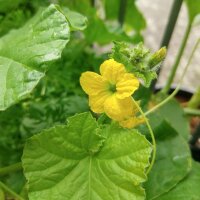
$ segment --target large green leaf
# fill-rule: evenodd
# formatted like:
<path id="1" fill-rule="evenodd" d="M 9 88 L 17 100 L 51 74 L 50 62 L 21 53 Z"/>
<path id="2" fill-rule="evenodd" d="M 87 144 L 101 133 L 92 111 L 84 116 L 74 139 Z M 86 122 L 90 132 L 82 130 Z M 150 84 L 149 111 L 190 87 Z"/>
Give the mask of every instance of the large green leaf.
<path id="1" fill-rule="evenodd" d="M 25 96 L 32 91 L 39 81 L 44 75 L 44 68 L 46 71 L 46 64 L 50 61 L 58 59 L 61 55 L 61 53 L 66 44 L 69 40 L 69 34 L 70 34 L 68 22 L 66 20 L 65 16 L 57 9 L 55 5 L 50 5 L 47 9 L 39 11 L 25 26 L 20 29 L 11 32 L 5 36 L 0 39 L 0 81 L 1 85 L 0 90 L 0 110 L 4 110 L 8 107 L 24 97 Z"/>
<path id="2" fill-rule="evenodd" d="M 83 113 L 69 118 L 68 125 L 60 125 L 45 131 L 29 139 L 25 147 L 23 158 L 23 164 L 25 175 L 28 181 L 29 187 L 29 200 L 36 200 L 40 199 L 47 200 L 55 199 L 64 200 L 75 200 L 79 199 L 84 200 L 111 200 L 115 199 L 126 200 L 130 199 L 145 200 L 145 193 L 140 184 L 146 180 L 145 170 L 149 163 L 149 159 L 151 151 L 151 145 L 137 130 L 129 130 L 121 128 L 116 125 L 112 125 L 106 129 L 99 128 L 97 123 L 90 113 Z"/>
<path id="3" fill-rule="evenodd" d="M 187 9 L 188 7 L 188 12 L 190 23 L 192 23 L 196 16 L 200 14 L 200 0 L 184 0 L 186 1 Z"/>
<path id="4" fill-rule="evenodd" d="M 191 168 L 191 160 L 190 151 L 186 142 L 166 121 L 160 122 L 160 118 L 156 115 L 154 115 L 155 120 L 154 121 L 158 124 L 156 128 L 154 128 L 154 133 L 156 137 L 157 148 L 156 161 L 154 165 L 152 170 L 149 175 L 148 180 L 145 184 L 145 188 L 147 193 L 147 200 L 155 199 L 157 196 L 159 200 L 159 196 L 167 192 L 174 187 L 187 175 Z M 150 122 L 153 120 L 150 118 Z M 172 197 L 168 199 L 173 199 Z"/>
<path id="5" fill-rule="evenodd" d="M 200 164 L 196 162 L 193 162 L 193 165 L 191 173 L 182 181 L 173 189 L 169 192 L 163 195 L 158 198 L 155 199 L 157 200 L 195 200 L 199 200 L 200 198 L 200 185 L 199 187 L 200 181 Z"/>

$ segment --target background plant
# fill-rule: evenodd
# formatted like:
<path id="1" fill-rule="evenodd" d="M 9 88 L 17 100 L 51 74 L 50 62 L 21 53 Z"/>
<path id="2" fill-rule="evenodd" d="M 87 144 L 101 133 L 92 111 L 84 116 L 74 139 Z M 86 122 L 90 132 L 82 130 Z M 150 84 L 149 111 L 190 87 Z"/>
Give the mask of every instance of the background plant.
<path id="1" fill-rule="evenodd" d="M 25 181 L 20 162 L 24 146 L 27 139 L 34 135 L 35 141 L 40 141 L 48 131 L 44 130 L 56 126 L 65 128 L 66 119 L 76 113 L 83 112 L 89 110 L 86 96 L 81 89 L 79 83 L 80 74 L 85 71 L 98 71 L 98 67 L 102 61 L 108 58 L 107 54 L 100 52 L 92 47 L 108 44 L 113 40 L 130 42 L 135 44 L 143 40 L 141 32 L 146 26 L 144 18 L 138 9 L 134 1 L 99 1 L 94 7 L 93 2 L 85 0 L 81 2 L 77 1 L 57 1 L 61 8 L 52 6 L 48 8 L 49 1 L 31 1 L 19 0 L 14 2 L 8 1 L 0 1 L 0 36 L 0 58 L 1 68 L 0 109 L 5 111 L 0 111 L 0 167 L 1 184 L 0 189 L 0 199 L 8 196 L 27 199 L 27 193 Z M 189 126 L 183 110 L 174 98 L 155 112 L 147 116 L 155 135 L 157 143 L 157 155 L 155 165 L 148 176 L 148 180 L 144 185 L 146 192 L 147 199 L 178 199 L 182 198 L 189 199 L 198 198 L 199 164 L 192 161 L 187 143 L 189 135 Z M 199 13 L 199 0 L 186 1 L 189 13 L 189 25 L 175 65 L 177 67 L 186 44 L 191 28 Z M 157 104 L 163 97 L 151 97 L 151 91 L 141 86 L 134 98 L 140 100 L 144 110 L 149 110 L 149 106 Z M 38 154 L 44 151 L 33 151 L 32 140 L 27 145 L 27 155 L 26 159 L 27 171 L 31 170 L 28 165 L 27 160 L 34 158 L 39 159 Z M 150 140 L 146 126 L 140 126 L 138 130 Z M 11 88 L 15 88 L 14 95 L 4 89 L 6 84 Z M 6 73 L 5 68 L 10 71 L 5 82 Z M 48 18 L 42 17 L 41 12 L 45 13 Z M 114 126 L 110 129 L 117 129 L 116 133 L 121 131 Z M 136 184 L 143 181 L 147 178 L 143 177 Z M 31 198 L 39 199 L 32 193 Z M 25 75 L 18 79 L 17 74 Z M 194 186 L 188 190 L 183 189 L 190 186 Z M 103 133 L 109 132 L 101 128 Z M 44 135 L 36 134 L 43 131 Z M 140 194 L 145 195 L 139 188 Z M 32 32 L 31 25 L 36 32 Z M 33 166 L 33 168 L 40 168 L 40 166 Z M 39 11 L 41 6 L 46 7 Z M 144 62 L 139 62 L 143 67 Z M 59 39 L 63 40 L 60 45 Z M 57 34 L 52 36 L 52 32 Z M 144 199 L 144 195 L 139 198 Z M 48 20 L 52 19 L 53 23 Z M 50 133 L 54 130 L 50 129 Z M 136 144 L 128 144 L 132 146 Z M 182 196 L 184 190 L 184 198 Z"/>

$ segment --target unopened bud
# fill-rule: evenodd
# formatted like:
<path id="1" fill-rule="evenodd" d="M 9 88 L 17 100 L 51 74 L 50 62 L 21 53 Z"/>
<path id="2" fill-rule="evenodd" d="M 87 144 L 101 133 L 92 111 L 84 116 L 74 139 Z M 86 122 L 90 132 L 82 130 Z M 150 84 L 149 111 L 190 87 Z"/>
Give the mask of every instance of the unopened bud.
<path id="1" fill-rule="evenodd" d="M 158 65 L 165 59 L 167 50 L 166 51 L 166 47 L 162 47 L 162 48 L 154 53 L 151 57 L 149 63 L 149 67 L 152 68 Z"/>

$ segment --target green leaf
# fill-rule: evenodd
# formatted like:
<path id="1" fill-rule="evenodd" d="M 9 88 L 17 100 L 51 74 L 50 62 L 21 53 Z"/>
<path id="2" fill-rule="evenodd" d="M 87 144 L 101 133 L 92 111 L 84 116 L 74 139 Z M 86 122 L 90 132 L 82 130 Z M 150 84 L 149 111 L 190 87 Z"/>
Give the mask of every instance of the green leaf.
<path id="1" fill-rule="evenodd" d="M 142 30 L 146 27 L 146 23 L 145 19 L 143 15 L 139 10 L 137 7 L 136 2 L 138 1 L 134 0 L 128 0 L 127 7 L 126 15 L 125 16 L 125 20 L 126 24 L 134 28 L 134 30 L 138 31 L 138 32 Z"/>
<path id="2" fill-rule="evenodd" d="M 135 30 L 137 33 L 146 27 L 146 23 L 144 18 L 142 14 L 138 9 L 135 0 L 127 0 L 127 5 L 126 5 L 124 22 L 126 26 L 127 27 L 128 27 Z M 115 20 L 118 19 L 119 12 L 120 8 L 120 0 L 104 0 L 104 5 L 106 14 L 106 18 L 109 19 Z"/>
<path id="3" fill-rule="evenodd" d="M 60 200 L 72 199 L 93 200 L 111 200 L 116 199 L 125 200 L 130 199 L 145 200 L 145 193 L 140 184 L 146 180 L 145 170 L 149 163 L 149 159 L 151 152 L 151 144 L 137 131 L 124 129 L 114 125 L 111 126 L 106 129 L 101 129 L 90 113 L 83 113 L 69 118 L 68 125 L 61 125 L 44 131 L 28 140 L 24 150 L 23 161 L 23 165 L 25 173 L 29 186 L 29 200 L 35 200 L 39 199 L 48 200 L 55 199 L 55 197 Z"/>
<path id="4" fill-rule="evenodd" d="M 188 10 L 189 19 L 190 23 L 193 23 L 193 19 L 194 20 L 196 16 L 200 14 L 200 0 L 185 0 Z"/>
<path id="5" fill-rule="evenodd" d="M 46 70 L 48 62 L 53 61 L 60 58 L 62 51 L 66 44 L 69 40 L 69 26 L 64 15 L 57 9 L 55 5 L 50 5 L 46 10 L 41 10 L 30 20 L 20 29 L 11 32 L 5 36 L 0 39 L 0 81 L 1 85 L 0 90 L 0 110 L 4 110 L 11 105 L 23 98 L 32 91 L 39 81 L 44 75 L 44 70 Z"/>
<path id="6" fill-rule="evenodd" d="M 191 173 L 182 181 L 174 188 L 169 192 L 155 199 L 156 200 L 195 200 L 199 200 L 200 198 L 200 192 L 199 188 L 200 178 L 200 164 L 196 162 L 193 161 L 193 165 Z"/>
<path id="7" fill-rule="evenodd" d="M 177 101 L 178 100 L 173 99 L 158 109 L 156 113 L 158 118 L 160 121 L 161 122 L 162 120 L 166 120 L 186 141 L 188 141 L 190 135 L 189 122 L 186 115 L 185 114 L 183 109 Z M 152 122 L 151 126 L 157 126 L 159 122 L 157 121 Z"/>
<path id="8" fill-rule="evenodd" d="M 1 75 L 0 82 L 0 86 L 1 84 L 0 91 L 0 110 L 3 110 L 7 108 L 15 102 L 16 102 L 20 99 L 21 99 L 32 91 L 33 88 L 37 85 L 39 81 L 44 75 L 44 74 L 38 71 L 32 69 L 18 62 L 15 62 L 14 60 L 3 57 L 0 56 L 0 77 Z"/>
<path id="9" fill-rule="evenodd" d="M 140 37 L 137 36 L 139 35 L 134 35 L 130 37 L 123 31 L 121 27 L 111 24 L 107 24 L 102 20 L 96 16 L 95 16 L 90 20 L 89 21 L 87 29 L 84 31 L 87 42 L 91 44 L 91 43 L 96 42 L 102 45 L 105 44 L 110 43 L 114 40 L 120 41 L 124 41 L 132 43 L 137 43 L 141 41 L 143 39 Z"/>
<path id="10" fill-rule="evenodd" d="M 68 20 L 69 20 L 69 22 L 71 26 L 71 30 L 75 31 L 76 30 L 84 30 L 87 26 L 87 22 L 88 24 L 87 18 L 81 14 L 77 12 L 72 11 L 69 9 L 65 7 L 63 7 L 63 12 Z"/>
<path id="11" fill-rule="evenodd" d="M 165 121 L 160 122 L 160 118 L 156 115 L 154 115 L 155 121 L 157 120 L 158 124 L 156 128 L 154 126 L 154 133 L 156 138 L 157 148 L 156 161 L 148 177 L 148 181 L 145 183 L 145 187 L 147 195 L 147 200 L 155 199 L 156 197 L 160 200 L 160 195 L 164 194 L 176 186 L 182 179 L 186 177 L 191 168 L 191 160 L 190 151 L 188 145 L 180 135 L 176 131 L 176 130 L 171 127 L 170 124 Z M 150 118 L 150 122 L 153 120 Z M 173 199 L 172 197 L 168 199 Z"/>
<path id="12" fill-rule="evenodd" d="M 19 6 L 19 4 L 23 3 L 25 0 L 13 0 L 15 1 L 11 0 L 5 0 L 7 1 L 3 0 L 0 0 L 0 6 L 1 4 L 0 9 L 0 13 L 5 13 L 9 11 L 10 13 L 10 10 L 15 9 Z"/>

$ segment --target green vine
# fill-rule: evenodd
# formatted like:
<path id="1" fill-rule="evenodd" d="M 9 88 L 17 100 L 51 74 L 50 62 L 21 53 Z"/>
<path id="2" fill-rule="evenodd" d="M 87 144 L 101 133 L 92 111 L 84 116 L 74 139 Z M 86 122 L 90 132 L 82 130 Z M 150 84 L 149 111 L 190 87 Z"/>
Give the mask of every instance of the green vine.
<path id="1" fill-rule="evenodd" d="M 143 118 L 144 116 L 145 122 L 149 130 L 152 140 L 153 150 L 152 159 L 149 167 L 147 171 L 147 173 L 148 175 L 151 170 L 155 162 L 156 154 L 156 143 L 152 128 L 151 127 L 151 126 L 148 121 L 148 120 L 145 115 L 144 113 L 136 101 L 133 99 L 134 102 L 137 108 L 140 112 L 142 116 Z"/>

